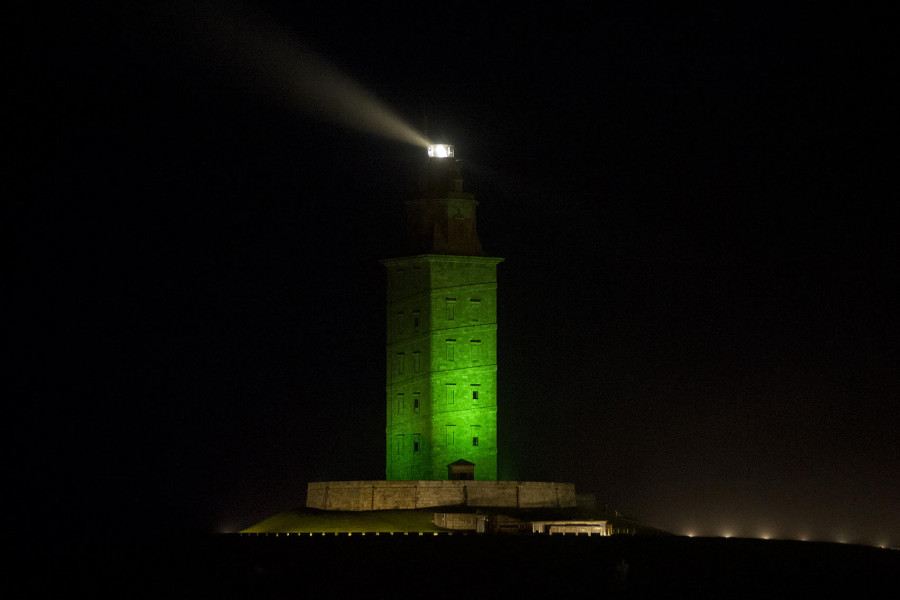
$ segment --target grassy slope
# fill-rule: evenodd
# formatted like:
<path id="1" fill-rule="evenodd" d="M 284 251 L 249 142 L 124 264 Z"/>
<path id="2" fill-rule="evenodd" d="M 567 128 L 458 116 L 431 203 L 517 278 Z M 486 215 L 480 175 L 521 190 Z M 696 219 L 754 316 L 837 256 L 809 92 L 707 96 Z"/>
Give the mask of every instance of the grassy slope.
<path id="1" fill-rule="evenodd" d="M 435 509 L 371 511 L 361 512 L 337 511 L 327 511 L 305 508 L 280 513 L 242 531 L 242 533 L 271 533 L 275 532 L 288 533 L 349 532 L 426 532 L 441 531 L 431 523 Z"/>

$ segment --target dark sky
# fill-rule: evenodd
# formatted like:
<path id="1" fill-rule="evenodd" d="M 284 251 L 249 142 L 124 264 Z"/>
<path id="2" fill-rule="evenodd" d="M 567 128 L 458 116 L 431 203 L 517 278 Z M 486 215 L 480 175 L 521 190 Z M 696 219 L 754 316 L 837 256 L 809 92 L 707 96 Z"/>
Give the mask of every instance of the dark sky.
<path id="1" fill-rule="evenodd" d="M 323 121 L 272 91 L 280 76 L 245 67 L 267 63 L 241 36 L 267 22 L 327 60 L 417 127 L 426 109 L 430 132 L 456 144 L 468 188 L 479 201 L 479 230 L 486 253 L 507 258 L 499 270 L 499 368 L 501 471 L 508 478 L 570 481 L 612 506 L 674 532 L 900 543 L 900 460 L 897 448 L 900 349 L 895 267 L 896 188 L 888 176 L 889 67 L 885 19 L 846 8 L 830 14 L 817 7 L 664 8 L 643 2 L 496 10 L 440 2 L 397 13 L 380 5 L 276 3 L 213 9 L 213 2 L 134 9 L 83 4 L 77 13 L 36 15 L 17 54 L 28 80 L 12 89 L 15 158 L 6 185 L 8 339 L 13 350 L 9 462 L 22 533 L 90 540 L 188 530 L 235 530 L 303 503 L 308 480 L 383 478 L 384 275 L 378 259 L 403 254 L 402 202 L 413 194 L 420 149 Z"/>

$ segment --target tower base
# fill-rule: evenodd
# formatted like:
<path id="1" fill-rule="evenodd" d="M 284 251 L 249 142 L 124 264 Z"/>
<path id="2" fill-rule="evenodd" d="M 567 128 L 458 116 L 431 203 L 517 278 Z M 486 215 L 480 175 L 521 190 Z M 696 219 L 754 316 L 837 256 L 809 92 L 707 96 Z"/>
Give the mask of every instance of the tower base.
<path id="1" fill-rule="evenodd" d="M 351 481 L 313 482 L 308 484 L 306 507 L 324 510 L 347 511 L 363 511 L 409 509 L 456 506 L 532 508 L 567 508 L 576 506 L 574 483 L 548 482 L 493 481 L 377 481 Z"/>

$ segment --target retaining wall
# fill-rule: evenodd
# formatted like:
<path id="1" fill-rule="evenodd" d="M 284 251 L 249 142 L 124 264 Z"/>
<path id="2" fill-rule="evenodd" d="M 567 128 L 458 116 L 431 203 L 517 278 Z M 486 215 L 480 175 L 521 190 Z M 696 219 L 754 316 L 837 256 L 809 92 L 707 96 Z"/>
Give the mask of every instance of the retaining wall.
<path id="1" fill-rule="evenodd" d="M 557 482 L 481 481 L 353 481 L 313 482 L 308 484 L 307 507 L 328 510 L 360 511 L 422 508 L 452 506 L 533 508 L 538 507 L 572 507 L 576 505 L 574 484 Z"/>

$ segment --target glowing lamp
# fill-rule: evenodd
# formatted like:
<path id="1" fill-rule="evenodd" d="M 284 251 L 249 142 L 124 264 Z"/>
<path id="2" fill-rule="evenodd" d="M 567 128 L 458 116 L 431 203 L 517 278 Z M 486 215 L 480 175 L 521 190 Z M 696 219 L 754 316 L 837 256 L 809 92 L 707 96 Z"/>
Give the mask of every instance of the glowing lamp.
<path id="1" fill-rule="evenodd" d="M 447 144 L 429 144 L 427 148 L 428 157 L 439 158 L 446 158 L 454 156 L 454 146 Z"/>

